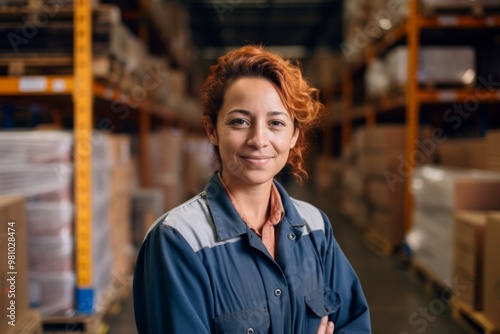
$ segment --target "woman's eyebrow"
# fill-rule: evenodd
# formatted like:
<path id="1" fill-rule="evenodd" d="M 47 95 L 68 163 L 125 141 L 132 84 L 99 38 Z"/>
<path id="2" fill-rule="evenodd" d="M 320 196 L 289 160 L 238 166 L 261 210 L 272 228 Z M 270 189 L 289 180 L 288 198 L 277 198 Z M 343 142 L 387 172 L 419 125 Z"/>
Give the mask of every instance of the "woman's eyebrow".
<path id="1" fill-rule="evenodd" d="M 252 113 L 249 111 L 241 109 L 236 109 L 231 111 L 226 115 L 230 115 L 234 113 L 239 113 L 243 114 L 247 116 L 252 116 Z M 280 111 L 271 111 L 267 113 L 267 116 L 276 116 L 283 115 L 289 118 L 289 116 L 287 113 Z"/>
<path id="2" fill-rule="evenodd" d="M 231 111 L 226 115 L 230 115 L 234 113 L 239 113 L 243 114 L 247 116 L 251 116 L 252 114 L 251 112 L 246 110 L 240 109 L 235 109 Z"/>
<path id="3" fill-rule="evenodd" d="M 280 111 L 272 111 L 267 113 L 268 116 L 276 116 L 283 115 L 289 118 L 290 118 L 288 114 L 289 113 L 287 113 Z"/>

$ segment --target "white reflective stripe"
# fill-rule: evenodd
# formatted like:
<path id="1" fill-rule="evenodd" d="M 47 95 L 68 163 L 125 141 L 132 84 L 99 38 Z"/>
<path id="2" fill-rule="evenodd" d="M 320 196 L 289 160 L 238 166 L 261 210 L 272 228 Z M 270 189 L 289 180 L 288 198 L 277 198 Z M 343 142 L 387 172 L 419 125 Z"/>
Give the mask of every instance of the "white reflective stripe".
<path id="1" fill-rule="evenodd" d="M 291 198 L 291 199 L 295 206 L 298 212 L 307 228 L 302 235 L 307 235 L 308 233 L 320 230 L 324 233 L 325 227 L 325 223 L 322 215 L 321 214 L 320 210 L 315 207 L 309 203 L 298 200 Z"/>

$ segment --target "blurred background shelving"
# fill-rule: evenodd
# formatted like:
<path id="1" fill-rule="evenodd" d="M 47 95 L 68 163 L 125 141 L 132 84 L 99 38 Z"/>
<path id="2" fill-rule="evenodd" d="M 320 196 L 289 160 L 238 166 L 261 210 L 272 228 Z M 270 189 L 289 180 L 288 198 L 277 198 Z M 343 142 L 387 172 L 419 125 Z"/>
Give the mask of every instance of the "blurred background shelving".
<path id="1" fill-rule="evenodd" d="M 493 260 L 497 251 L 500 174 L 500 113 L 500 2 L 496 0 L 313 0 L 211 1 L 125 0 L 0 0 L 0 217 L 16 217 L 21 250 L 20 290 L 19 322 L 25 326 L 19 333 L 60 332 L 70 328 L 87 333 L 113 332 L 114 319 L 124 317 L 131 321 L 130 290 L 136 252 L 154 219 L 202 190 L 213 170 L 211 151 L 200 122 L 199 90 L 215 59 L 229 50 L 247 43 L 263 44 L 286 57 L 300 62 L 306 79 L 319 89 L 327 113 L 321 128 L 316 129 L 308 156 L 311 181 L 301 188 L 283 178 L 286 187 L 354 228 L 348 238 L 358 238 L 384 258 L 394 260 L 396 268 L 409 265 L 408 274 L 429 290 L 450 291 L 457 297 L 429 332 L 458 333 L 458 326 L 445 328 L 452 312 L 454 318 L 492 334 L 500 329 L 500 302 L 492 287 L 500 277 Z M 395 314 L 380 309 L 389 308 L 366 282 L 367 295 L 373 310 L 374 333 Z M 353 255 L 363 285 L 378 269 L 367 268 Z M 407 319 L 411 312 L 394 323 L 409 331 L 417 329 Z M 461 295 L 450 282 L 457 278 L 471 288 Z M 403 293 L 409 289 L 401 275 L 397 276 Z M 1 322 L 1 333 L 14 330 Z M 352 248 L 352 254 L 367 254 Z"/>

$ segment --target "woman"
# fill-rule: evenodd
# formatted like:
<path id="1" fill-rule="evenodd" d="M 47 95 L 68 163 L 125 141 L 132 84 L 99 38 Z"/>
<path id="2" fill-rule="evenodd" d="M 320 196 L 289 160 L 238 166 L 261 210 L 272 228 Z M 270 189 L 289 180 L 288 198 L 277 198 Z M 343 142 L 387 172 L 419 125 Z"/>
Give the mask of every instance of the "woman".
<path id="1" fill-rule="evenodd" d="M 370 333 L 368 307 L 357 277 L 334 238 L 329 220 L 322 212 L 309 204 L 291 198 L 274 178 L 287 164 L 300 182 L 307 176 L 303 164 L 303 153 L 306 147 L 305 134 L 317 121 L 322 106 L 317 99 L 319 93 L 305 82 L 298 67 L 258 46 L 245 46 L 218 59 L 202 89 L 203 124 L 214 149 L 220 168 L 213 176 L 202 193 L 159 218 L 149 232 L 139 252 L 134 281 L 135 316 L 139 333 L 281 333 L 314 333 L 327 334 L 336 333 Z"/>

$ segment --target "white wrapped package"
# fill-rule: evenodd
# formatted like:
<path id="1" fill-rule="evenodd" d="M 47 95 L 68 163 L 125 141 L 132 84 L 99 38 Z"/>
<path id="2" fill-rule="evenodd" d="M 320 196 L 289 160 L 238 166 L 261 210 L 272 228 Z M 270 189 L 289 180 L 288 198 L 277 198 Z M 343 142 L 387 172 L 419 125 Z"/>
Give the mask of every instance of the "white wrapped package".
<path id="1" fill-rule="evenodd" d="M 29 250 L 29 270 L 35 272 L 57 272 L 70 271 L 74 270 L 74 251 L 73 239 L 69 234 L 56 237 L 32 237 L 28 240 Z"/>
<path id="2" fill-rule="evenodd" d="M 25 164 L 23 165 L 0 166 L 0 194 L 16 194 L 27 197 L 35 196 L 58 191 L 62 189 L 69 189 L 73 171 L 64 169 L 65 170 L 58 169 L 59 164 L 52 164 L 29 165 Z"/>
<path id="3" fill-rule="evenodd" d="M 36 202 L 27 204 L 28 236 L 59 236 L 63 234 L 71 234 L 73 218 L 73 204 L 67 201 L 63 201 L 59 202 Z"/>
<path id="4" fill-rule="evenodd" d="M 476 69 L 475 50 L 470 47 L 420 47 L 417 79 L 419 83 L 440 84 L 467 85 L 472 85 L 476 79 Z M 408 75 L 408 64 L 407 66 L 408 55 L 407 46 L 400 46 L 389 51 L 386 57 L 386 66 L 390 80 L 397 85 L 403 85 L 407 83 Z"/>
<path id="5" fill-rule="evenodd" d="M 416 169 L 411 180 L 411 190 L 414 196 L 415 204 L 415 209 L 413 213 L 413 226 L 406 238 L 415 262 L 422 266 L 444 285 L 450 286 L 452 279 L 453 225 L 454 215 L 457 210 L 495 210 L 500 209 L 500 173 L 489 172 L 467 169 L 446 168 L 434 166 L 424 166 Z"/>
<path id="6" fill-rule="evenodd" d="M 43 316 L 60 315 L 67 315 L 73 313 L 74 307 L 75 274 L 72 272 L 29 272 L 29 297 L 31 307 L 36 308 Z"/>
<path id="7" fill-rule="evenodd" d="M 382 61 L 378 60 L 374 60 L 368 64 L 367 69 L 365 76 L 366 93 L 369 98 L 374 98 L 382 96 L 389 91 L 389 87 L 390 79 L 387 73 L 386 65 Z"/>
<path id="8" fill-rule="evenodd" d="M 73 138 L 72 134 L 68 132 L 58 131 L 2 131 L 0 134 L 0 155 L 2 158 L 0 161 L 0 166 L 4 166 L 8 165 L 12 166 L 24 164 L 48 164 L 56 162 L 69 162 L 71 159 L 71 150 Z"/>

